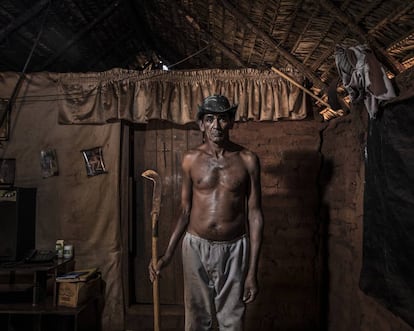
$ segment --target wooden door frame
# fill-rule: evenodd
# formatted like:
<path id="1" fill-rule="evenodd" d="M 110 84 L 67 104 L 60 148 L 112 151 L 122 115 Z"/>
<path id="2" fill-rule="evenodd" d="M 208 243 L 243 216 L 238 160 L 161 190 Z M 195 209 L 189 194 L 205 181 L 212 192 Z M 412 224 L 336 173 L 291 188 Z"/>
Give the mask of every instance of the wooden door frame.
<path id="1" fill-rule="evenodd" d="M 127 124 L 123 126 L 123 132 L 121 145 L 122 153 L 127 154 L 127 158 L 122 157 L 121 165 L 121 183 L 128 181 L 127 198 L 121 196 L 121 212 L 121 228 L 122 238 L 128 238 L 128 240 L 122 240 L 122 248 L 123 254 L 122 261 L 123 279 L 125 314 L 125 324 L 126 328 L 132 330 L 141 323 L 143 319 L 152 319 L 152 303 L 137 303 L 135 296 L 135 276 L 133 272 L 134 247 L 130 244 L 135 240 L 132 236 L 132 232 L 134 232 L 134 224 L 136 216 L 135 206 L 136 200 L 136 190 L 137 182 L 141 180 L 140 175 L 135 167 L 134 162 L 135 155 L 137 148 L 134 137 L 136 130 L 147 130 L 149 126 L 144 124 L 134 125 Z M 164 317 L 182 319 L 184 318 L 184 310 L 182 305 L 169 304 L 161 306 L 161 315 Z M 201 143 L 201 135 L 195 123 L 183 126 L 170 124 L 172 129 L 185 130 L 188 132 L 188 140 L 195 144 Z M 128 162 L 128 169 L 124 169 L 125 165 L 122 165 L 123 162 Z M 127 172 L 128 174 L 128 179 L 124 179 Z M 145 140 L 141 143 L 145 145 Z"/>

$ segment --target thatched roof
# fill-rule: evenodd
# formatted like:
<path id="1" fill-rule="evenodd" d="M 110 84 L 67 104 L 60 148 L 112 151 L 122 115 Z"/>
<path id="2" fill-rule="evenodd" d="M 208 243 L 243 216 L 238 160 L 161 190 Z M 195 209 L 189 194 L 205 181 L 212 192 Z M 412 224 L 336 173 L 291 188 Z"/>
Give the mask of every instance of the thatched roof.
<path id="1" fill-rule="evenodd" d="M 271 66 L 278 67 L 293 66 L 302 71 L 315 86 L 322 86 L 337 76 L 334 55 L 336 45 L 353 46 L 367 42 L 392 76 L 414 65 L 414 2 L 390 0 L 355 1 L 351 0 L 288 0 L 107 0 L 1 0 L 0 5 L 0 71 L 45 71 L 68 72 L 103 71 L 116 67 L 141 70 L 160 67 L 164 64 L 172 69 L 221 68 L 230 69 L 247 67 L 270 70 Z"/>

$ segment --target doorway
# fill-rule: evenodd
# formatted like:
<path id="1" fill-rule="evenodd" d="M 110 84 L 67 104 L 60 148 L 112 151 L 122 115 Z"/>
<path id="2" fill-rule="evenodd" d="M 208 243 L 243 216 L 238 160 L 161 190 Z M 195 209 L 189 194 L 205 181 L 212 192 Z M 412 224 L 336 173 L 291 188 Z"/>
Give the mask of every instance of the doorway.
<path id="1" fill-rule="evenodd" d="M 184 153 L 189 149 L 199 145 L 202 141 L 202 135 L 195 124 L 183 126 L 164 121 L 154 120 L 145 125 L 135 126 L 133 137 L 133 159 L 136 179 L 135 184 L 135 197 L 134 216 L 132 227 L 132 255 L 130 261 L 133 274 L 130 292 L 133 292 L 133 303 L 140 304 L 147 304 L 152 303 L 152 286 L 148 277 L 148 264 L 151 258 L 151 216 L 153 184 L 139 175 L 146 170 L 151 169 L 157 171 L 162 181 L 162 187 L 161 208 L 158 221 L 159 227 L 159 234 L 158 245 L 160 255 L 165 249 L 180 211 L 181 183 L 181 161 Z M 180 250 L 177 250 L 172 262 L 164 271 L 160 280 L 160 305 L 183 305 L 183 282 Z"/>

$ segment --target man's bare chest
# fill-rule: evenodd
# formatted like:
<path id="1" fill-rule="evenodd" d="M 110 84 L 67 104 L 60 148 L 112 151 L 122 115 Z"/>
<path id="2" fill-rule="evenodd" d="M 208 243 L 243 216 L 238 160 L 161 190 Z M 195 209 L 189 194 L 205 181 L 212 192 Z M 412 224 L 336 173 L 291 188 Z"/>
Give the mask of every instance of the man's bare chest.
<path id="1" fill-rule="evenodd" d="M 236 191 L 244 188 L 247 182 L 247 172 L 240 158 L 233 158 L 229 159 L 218 159 L 220 160 L 212 159 L 204 160 L 204 162 L 197 162 L 194 166 L 192 170 L 193 183 L 196 189 L 224 189 L 230 191 Z"/>

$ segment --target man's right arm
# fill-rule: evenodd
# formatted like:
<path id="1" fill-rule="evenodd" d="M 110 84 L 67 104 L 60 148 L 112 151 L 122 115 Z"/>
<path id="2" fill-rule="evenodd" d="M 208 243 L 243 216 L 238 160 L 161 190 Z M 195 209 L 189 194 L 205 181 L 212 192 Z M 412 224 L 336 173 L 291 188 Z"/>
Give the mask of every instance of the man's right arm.
<path id="1" fill-rule="evenodd" d="M 192 183 L 190 175 L 190 167 L 192 159 L 191 155 L 187 154 L 183 157 L 182 166 L 182 179 L 181 202 L 181 213 L 178 219 L 175 227 L 172 233 L 167 247 L 164 254 L 158 261 L 156 266 L 153 266 L 150 261 L 149 268 L 149 272 L 150 280 L 153 282 L 159 274 L 162 268 L 166 267 L 170 263 L 178 244 L 188 225 L 191 210 L 192 194 Z"/>

